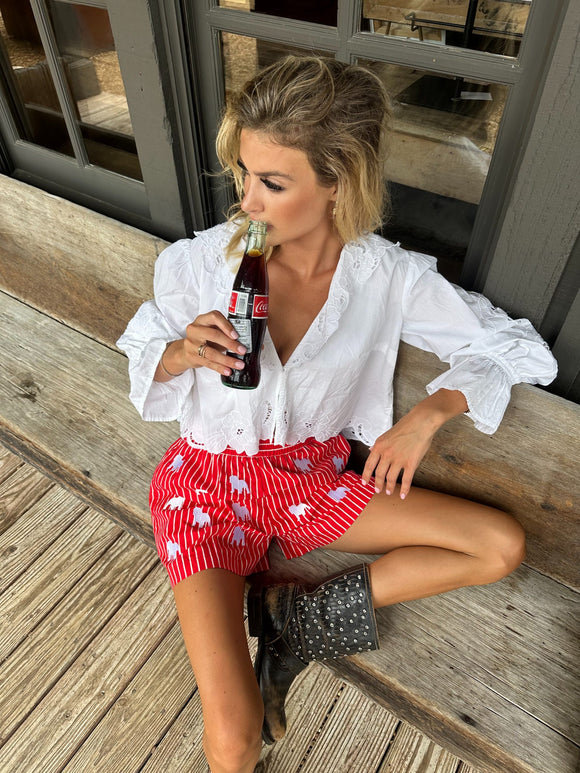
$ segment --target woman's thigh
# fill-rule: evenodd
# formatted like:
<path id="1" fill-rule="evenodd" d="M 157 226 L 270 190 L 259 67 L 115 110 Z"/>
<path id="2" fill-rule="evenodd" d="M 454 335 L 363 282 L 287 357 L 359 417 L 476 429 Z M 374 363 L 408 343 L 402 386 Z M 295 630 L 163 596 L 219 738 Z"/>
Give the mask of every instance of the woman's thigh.
<path id="1" fill-rule="evenodd" d="M 375 495 L 349 530 L 336 541 L 327 546 L 331 549 L 360 553 L 386 553 L 398 548 L 412 546 L 427 546 L 438 547 L 471 555 L 480 555 L 484 552 L 502 550 L 504 545 L 506 552 L 523 549 L 523 532 L 517 521 L 506 513 L 465 499 L 414 487 L 403 501 L 399 498 L 399 486 L 390 496 L 384 493 Z"/>
<path id="2" fill-rule="evenodd" d="M 245 578 L 223 569 L 207 569 L 185 579 L 174 587 L 174 595 L 184 639 L 200 694 L 206 730 L 218 735 L 237 732 L 247 735 L 255 731 L 258 735 L 262 724 L 263 707 L 248 648 L 243 619 L 243 607 Z"/>

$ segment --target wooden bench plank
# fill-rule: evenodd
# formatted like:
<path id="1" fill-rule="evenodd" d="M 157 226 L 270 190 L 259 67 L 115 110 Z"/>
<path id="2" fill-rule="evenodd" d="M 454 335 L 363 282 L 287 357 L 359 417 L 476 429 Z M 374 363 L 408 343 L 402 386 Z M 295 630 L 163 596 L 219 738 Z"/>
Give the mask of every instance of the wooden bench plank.
<path id="1" fill-rule="evenodd" d="M 71 496 L 69 492 L 55 486 L 50 489 L 43 497 L 30 508 L 9 528 L 0 535 L 0 595 L 17 578 L 21 576 L 27 569 L 86 509 L 86 505 Z"/>
<path id="2" fill-rule="evenodd" d="M 80 745 L 123 691 L 131 679 L 175 622 L 175 612 L 172 594 L 163 569 L 158 568 L 149 574 L 123 606 L 0 750 L 0 770 L 41 770 L 45 773 L 57 773 L 68 762 L 70 751 Z"/>
<path id="3" fill-rule="evenodd" d="M 125 533 L 98 559 L 87 573 L 83 575 L 74 587 L 0 666 L 0 679 L 3 687 L 0 693 L 0 744 L 5 742 L 74 662 L 107 622 L 119 609 L 157 562 L 153 550 L 149 553 L 130 535 Z"/>
<path id="4" fill-rule="evenodd" d="M 141 302 L 150 296 L 153 266 L 158 253 L 168 244 L 164 240 L 128 226 L 12 178 L 0 175 L 0 285 L 4 290 L 109 345 L 113 346 Z"/>

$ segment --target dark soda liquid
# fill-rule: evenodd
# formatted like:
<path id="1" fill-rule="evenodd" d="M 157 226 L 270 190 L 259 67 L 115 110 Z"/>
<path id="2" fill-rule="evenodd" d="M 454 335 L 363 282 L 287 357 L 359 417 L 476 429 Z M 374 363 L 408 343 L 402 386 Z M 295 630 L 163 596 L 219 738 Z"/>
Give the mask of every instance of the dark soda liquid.
<path id="1" fill-rule="evenodd" d="M 238 341 L 249 349 L 244 356 L 228 351 L 229 355 L 245 362 L 245 368 L 240 371 L 233 369 L 230 376 L 221 376 L 221 380 L 224 385 L 239 389 L 254 389 L 259 385 L 261 373 L 260 359 L 263 341 L 267 325 L 268 293 L 268 280 L 263 250 L 252 248 L 245 252 L 233 286 L 228 314 L 228 319 L 237 331 L 239 335 Z"/>

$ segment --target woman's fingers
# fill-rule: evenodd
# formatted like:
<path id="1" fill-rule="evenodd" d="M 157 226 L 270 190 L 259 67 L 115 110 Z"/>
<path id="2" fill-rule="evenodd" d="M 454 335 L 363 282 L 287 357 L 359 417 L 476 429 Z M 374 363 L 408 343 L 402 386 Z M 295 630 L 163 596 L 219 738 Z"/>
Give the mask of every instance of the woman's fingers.
<path id="1" fill-rule="evenodd" d="M 213 311 L 201 315 L 187 327 L 185 348 L 188 359 L 193 367 L 205 366 L 223 375 L 230 375 L 233 369 L 240 370 L 245 367 L 244 362 L 234 356 L 228 355 L 227 351 L 242 356 L 247 352 L 246 347 L 237 342 L 238 334 L 229 321 L 219 311 Z"/>

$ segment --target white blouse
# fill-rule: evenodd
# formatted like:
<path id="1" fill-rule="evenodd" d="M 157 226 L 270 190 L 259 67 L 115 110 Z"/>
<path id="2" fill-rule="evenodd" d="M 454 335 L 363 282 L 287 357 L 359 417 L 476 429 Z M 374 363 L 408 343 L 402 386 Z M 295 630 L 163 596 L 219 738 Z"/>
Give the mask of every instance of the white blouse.
<path id="1" fill-rule="evenodd" d="M 520 382 L 550 384 L 557 372 L 556 362 L 545 343 L 526 319 L 513 320 L 482 296 L 453 285 L 438 274 L 434 258 L 405 250 L 373 233 L 344 247 L 324 305 L 286 364 L 282 366 L 268 331 L 265 336 L 260 387 L 254 390 L 238 390 L 222 385 L 219 374 L 206 368 L 191 369 L 166 383 L 153 382 L 156 367 L 168 342 L 185 337 L 186 327 L 200 314 L 216 309 L 226 315 L 234 274 L 223 256 L 233 230 L 229 222 L 197 234 L 193 240 L 183 239 L 165 249 L 157 259 L 154 283 L 155 300 L 143 303 L 117 344 L 128 355 L 132 401 L 145 421 L 180 421 L 182 435 L 192 444 L 217 454 L 228 446 L 241 453 L 256 454 L 261 438 L 282 445 L 293 445 L 312 436 L 323 441 L 339 433 L 369 445 L 393 424 L 393 376 L 400 340 L 437 354 L 450 368 L 426 386 L 429 395 L 441 388 L 460 391 L 466 396 L 470 416 L 478 430 L 491 434 L 497 429 L 509 401 L 511 385 Z"/>

